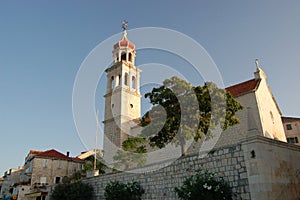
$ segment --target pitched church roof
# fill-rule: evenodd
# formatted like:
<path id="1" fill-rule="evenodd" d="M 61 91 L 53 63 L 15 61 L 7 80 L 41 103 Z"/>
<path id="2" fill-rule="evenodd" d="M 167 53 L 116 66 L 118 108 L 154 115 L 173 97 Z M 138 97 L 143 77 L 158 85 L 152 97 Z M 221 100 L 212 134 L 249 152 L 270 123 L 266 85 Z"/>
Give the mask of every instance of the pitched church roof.
<path id="1" fill-rule="evenodd" d="M 255 91 L 258 87 L 261 80 L 262 79 L 252 79 L 247 81 L 231 86 L 226 88 L 226 92 L 227 90 L 232 96 L 236 97 L 247 94 L 248 93 Z"/>

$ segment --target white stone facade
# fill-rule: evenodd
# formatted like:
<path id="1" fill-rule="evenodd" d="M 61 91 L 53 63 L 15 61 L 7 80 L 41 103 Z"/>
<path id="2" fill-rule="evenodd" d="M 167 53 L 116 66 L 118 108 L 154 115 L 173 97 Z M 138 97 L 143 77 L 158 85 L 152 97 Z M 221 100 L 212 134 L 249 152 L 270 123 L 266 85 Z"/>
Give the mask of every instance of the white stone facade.
<path id="1" fill-rule="evenodd" d="M 235 91 L 234 90 L 239 90 L 243 89 L 243 84 L 246 85 L 250 82 L 248 81 L 243 83 L 232 86 L 227 88 L 229 91 L 234 91 L 233 97 L 245 108 L 239 111 L 236 115 L 239 119 L 240 123 L 234 126 L 229 128 L 223 132 L 216 146 L 224 146 L 236 143 L 251 136 L 258 135 L 277 140 L 281 141 L 286 142 L 286 139 L 281 118 L 281 113 L 276 102 L 268 85 L 266 81 L 266 76 L 262 70 L 259 67 L 255 73 L 254 72 L 255 78 L 250 81 L 254 82 L 257 81 L 257 85 L 254 87 L 250 86 L 248 91 L 239 95 L 239 91 Z"/>
<path id="2" fill-rule="evenodd" d="M 139 89 L 140 87 L 140 69 L 134 66 L 135 58 L 135 46 L 126 38 L 126 30 L 124 30 L 123 37 L 118 43 L 114 45 L 113 55 L 114 59 L 114 64 L 110 68 L 106 69 L 107 77 L 107 87 L 105 97 L 104 129 L 104 133 L 112 143 L 118 147 L 121 147 L 123 141 L 127 139 L 131 131 L 131 122 L 136 119 L 140 119 L 141 109 L 141 97 Z M 104 150 L 110 148 L 105 146 L 108 144 L 104 144 Z"/>

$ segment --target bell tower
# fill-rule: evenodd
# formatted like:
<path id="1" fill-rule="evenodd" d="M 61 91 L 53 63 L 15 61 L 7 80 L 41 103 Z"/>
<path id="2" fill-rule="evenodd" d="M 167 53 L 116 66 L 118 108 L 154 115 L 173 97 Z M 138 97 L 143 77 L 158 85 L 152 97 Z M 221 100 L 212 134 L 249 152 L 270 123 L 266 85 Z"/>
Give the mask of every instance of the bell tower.
<path id="1" fill-rule="evenodd" d="M 141 97 L 139 89 L 140 75 L 141 70 L 135 66 L 135 55 L 136 57 L 135 45 L 127 39 L 127 31 L 126 33 L 127 22 L 123 21 L 123 36 L 121 40 L 113 46 L 113 50 L 112 53 L 114 62 L 112 66 L 106 69 L 107 77 L 107 85 L 105 97 L 104 135 L 114 144 L 119 147 L 121 147 L 123 141 L 127 139 L 130 133 L 130 125 L 133 120 L 140 118 Z"/>

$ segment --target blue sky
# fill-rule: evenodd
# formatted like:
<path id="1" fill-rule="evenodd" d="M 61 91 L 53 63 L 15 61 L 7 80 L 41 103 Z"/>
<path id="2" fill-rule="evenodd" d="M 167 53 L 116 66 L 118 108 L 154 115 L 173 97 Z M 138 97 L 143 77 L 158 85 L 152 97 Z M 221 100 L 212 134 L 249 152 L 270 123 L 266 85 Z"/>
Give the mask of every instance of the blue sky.
<path id="1" fill-rule="evenodd" d="M 54 148 L 62 152 L 70 151 L 73 157 L 86 149 L 77 134 L 72 115 L 72 91 L 75 78 L 81 64 L 90 51 L 102 41 L 115 34 L 120 33 L 122 20 L 126 19 L 129 23 L 128 29 L 143 27 L 162 27 L 172 29 L 183 33 L 191 37 L 204 47 L 217 65 L 226 86 L 252 78 L 255 67 L 254 60 L 258 57 L 261 66 L 268 76 L 268 82 L 283 114 L 287 116 L 300 116 L 300 108 L 298 104 L 300 97 L 298 90 L 300 69 L 300 13 L 300 1 L 191 1 L 187 3 L 183 1 L 112 1 L 114 3 L 98 1 L 29 1 L 0 1 L 0 129 L 1 139 L 0 170 L 1 176 L 4 171 L 24 164 L 24 159 L 30 149 L 43 150 Z M 156 60 L 146 56 L 148 51 L 137 53 L 137 65 Z M 103 94 L 99 94 L 96 98 L 100 98 Z M 99 115 L 104 115 L 101 109 Z M 106 50 L 111 52 L 112 48 Z"/>

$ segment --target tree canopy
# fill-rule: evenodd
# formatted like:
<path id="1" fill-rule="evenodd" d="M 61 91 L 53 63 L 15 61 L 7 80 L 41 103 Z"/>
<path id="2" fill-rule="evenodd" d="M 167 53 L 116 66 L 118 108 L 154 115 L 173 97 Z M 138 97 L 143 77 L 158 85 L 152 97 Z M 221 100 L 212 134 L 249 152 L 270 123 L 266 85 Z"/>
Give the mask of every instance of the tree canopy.
<path id="1" fill-rule="evenodd" d="M 138 166 L 142 166 L 146 161 L 146 155 L 145 153 L 147 152 L 146 148 L 146 144 L 147 142 L 145 138 L 141 137 L 130 137 L 122 143 L 122 149 L 124 150 L 118 150 L 116 154 L 113 158 L 114 160 L 118 161 L 114 166 L 114 168 L 118 169 L 123 168 L 123 169 L 127 169 L 131 168 L 136 165 Z"/>
<path id="2" fill-rule="evenodd" d="M 79 182 L 72 183 L 58 184 L 54 189 L 50 197 L 50 200 L 63 200 L 61 199 L 68 200 L 80 200 L 84 199 L 87 200 L 91 200 L 93 197 L 93 188 L 91 185 L 83 183 L 79 181 Z"/>
<path id="3" fill-rule="evenodd" d="M 153 106 L 141 119 L 141 125 L 143 129 L 139 137 L 129 138 L 123 142 L 122 147 L 124 151 L 119 150 L 113 159 L 118 161 L 116 165 L 123 165 L 125 169 L 131 168 L 135 162 L 138 166 L 146 162 L 146 154 L 148 146 L 162 148 L 171 142 L 181 146 L 182 155 L 186 155 L 187 151 L 186 142 L 190 140 L 197 142 L 212 136 L 213 131 L 218 125 L 225 131 L 229 126 L 233 126 L 239 123 L 239 119 L 234 115 L 243 108 L 240 103 L 235 100 L 230 93 L 223 89 L 217 87 L 213 82 L 208 82 L 201 86 L 193 86 L 188 82 L 177 77 L 173 77 L 164 81 L 162 86 L 155 88 L 150 92 L 145 94 L 145 98 L 148 98 Z"/>
<path id="4" fill-rule="evenodd" d="M 185 155 L 186 153 L 185 145 L 187 140 L 192 139 L 197 142 L 203 138 L 203 136 L 210 136 L 210 135 L 216 126 L 220 125 L 224 131 L 230 126 L 236 125 L 239 121 L 235 114 L 243 108 L 232 96 L 231 94 L 224 89 L 217 87 L 213 82 L 208 82 L 203 86 L 193 86 L 188 82 L 177 77 L 173 77 L 164 81 L 162 86 L 157 88 L 153 88 L 151 92 L 145 94 L 145 98 L 149 98 L 150 102 L 154 107 L 142 117 L 142 125 L 145 126 L 142 133 L 143 136 L 149 139 L 151 146 L 162 148 L 167 144 L 171 142 L 174 142 L 182 146 L 182 154 Z M 157 131 L 157 127 L 163 127 Z M 165 117 L 165 121 L 161 119 Z"/>

